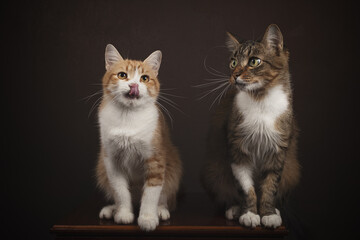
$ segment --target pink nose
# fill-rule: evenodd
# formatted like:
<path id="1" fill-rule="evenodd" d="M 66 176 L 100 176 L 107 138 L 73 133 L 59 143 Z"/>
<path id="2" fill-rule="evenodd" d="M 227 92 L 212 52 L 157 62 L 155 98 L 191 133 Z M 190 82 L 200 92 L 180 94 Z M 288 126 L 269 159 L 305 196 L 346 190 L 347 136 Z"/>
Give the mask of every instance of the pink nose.
<path id="1" fill-rule="evenodd" d="M 139 85 L 135 83 L 129 85 L 130 89 L 129 94 L 128 92 L 129 97 L 134 98 L 140 97 L 139 96 Z"/>

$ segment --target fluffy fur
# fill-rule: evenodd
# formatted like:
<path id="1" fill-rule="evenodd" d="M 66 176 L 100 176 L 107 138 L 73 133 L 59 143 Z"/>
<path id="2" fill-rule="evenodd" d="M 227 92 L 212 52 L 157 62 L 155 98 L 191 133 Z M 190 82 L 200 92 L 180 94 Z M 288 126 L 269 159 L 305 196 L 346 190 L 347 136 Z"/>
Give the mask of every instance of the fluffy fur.
<path id="1" fill-rule="evenodd" d="M 182 169 L 181 163 L 178 152 L 171 141 L 167 125 L 157 105 L 157 100 L 160 89 L 160 84 L 157 77 L 161 61 L 161 51 L 156 51 L 143 61 L 138 61 L 123 59 L 114 46 L 109 44 L 106 48 L 105 54 L 106 72 L 103 78 L 103 98 L 99 110 L 99 118 L 101 142 L 101 149 L 97 166 L 97 178 L 99 186 L 110 200 L 114 201 L 113 205 L 106 206 L 100 211 L 99 218 L 113 218 L 117 224 L 128 224 L 134 222 L 134 215 L 133 206 L 140 202 L 140 208 L 138 223 L 141 229 L 148 231 L 154 230 L 159 223 L 159 216 L 163 221 L 170 218 L 169 210 L 174 209 L 176 204 L 176 194 L 178 190 Z"/>
<path id="2" fill-rule="evenodd" d="M 280 213 L 275 207 L 298 182 L 300 174 L 300 168 L 296 156 L 296 140 L 298 132 L 292 110 L 292 95 L 288 63 L 289 51 L 283 47 L 283 37 L 277 25 L 270 25 L 267 29 L 262 40 L 258 42 L 252 41 L 239 42 L 235 37 L 228 33 L 227 45 L 231 52 L 230 66 L 231 74 L 229 83 L 233 86 L 221 102 L 215 113 L 211 126 L 208 139 L 208 147 L 203 175 L 203 184 L 208 191 L 220 204 L 226 208 L 225 216 L 229 219 L 237 218 L 241 224 L 250 227 L 256 227 L 262 223 L 265 227 L 276 228 L 282 224 Z"/>

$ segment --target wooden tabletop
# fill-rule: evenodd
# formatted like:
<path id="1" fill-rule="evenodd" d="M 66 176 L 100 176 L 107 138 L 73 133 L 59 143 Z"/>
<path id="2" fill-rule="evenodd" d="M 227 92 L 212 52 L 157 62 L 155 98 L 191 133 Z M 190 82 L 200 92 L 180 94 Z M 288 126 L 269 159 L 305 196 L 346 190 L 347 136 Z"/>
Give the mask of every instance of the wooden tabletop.
<path id="1" fill-rule="evenodd" d="M 148 232 L 141 231 L 135 223 L 130 225 L 117 225 L 111 220 L 101 220 L 98 216 L 100 210 L 106 204 L 99 196 L 95 196 L 83 204 L 66 218 L 61 220 L 52 227 L 51 231 L 58 239 L 69 238 L 75 239 L 76 238 L 106 239 L 106 237 L 122 239 L 146 238 L 150 239 L 159 238 L 187 239 L 210 238 L 239 238 L 243 239 L 250 238 L 265 239 L 269 238 L 276 239 L 283 239 L 288 233 L 287 229 L 283 226 L 274 230 L 261 227 L 253 228 L 241 227 L 237 220 L 233 221 L 226 220 L 224 216 L 224 211 L 219 211 L 205 194 L 184 194 L 179 200 L 177 209 L 171 213 L 171 218 L 167 221 L 162 221 L 155 231 L 146 233 Z"/>

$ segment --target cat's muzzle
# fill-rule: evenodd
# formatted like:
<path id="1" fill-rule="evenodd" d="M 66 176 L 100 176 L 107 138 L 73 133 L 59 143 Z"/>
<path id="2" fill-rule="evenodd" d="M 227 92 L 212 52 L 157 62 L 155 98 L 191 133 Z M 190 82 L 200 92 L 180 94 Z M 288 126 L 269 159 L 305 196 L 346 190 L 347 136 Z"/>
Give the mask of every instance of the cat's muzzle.
<path id="1" fill-rule="evenodd" d="M 130 89 L 127 95 L 127 97 L 132 98 L 132 99 L 139 98 L 139 85 L 135 83 L 129 85 Z"/>
<path id="2" fill-rule="evenodd" d="M 235 80 L 235 85 L 241 88 L 245 87 L 247 84 L 248 83 L 239 77 L 238 76 Z"/>

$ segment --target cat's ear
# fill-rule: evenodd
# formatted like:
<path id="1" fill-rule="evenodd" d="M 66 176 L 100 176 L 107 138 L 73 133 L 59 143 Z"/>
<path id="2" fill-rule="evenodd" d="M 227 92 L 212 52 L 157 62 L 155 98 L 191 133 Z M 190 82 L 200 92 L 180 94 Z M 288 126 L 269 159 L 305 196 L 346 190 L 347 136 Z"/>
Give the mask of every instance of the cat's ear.
<path id="1" fill-rule="evenodd" d="M 105 52 L 105 65 L 107 72 L 113 64 L 120 61 L 123 61 L 123 59 L 119 52 L 117 50 L 112 44 L 108 44 L 106 47 Z"/>
<path id="2" fill-rule="evenodd" d="M 157 77 L 160 66 L 162 58 L 162 53 L 159 49 L 148 56 L 144 61 L 144 63 L 148 64 L 152 69 L 153 70 L 155 71 Z"/>
<path id="3" fill-rule="evenodd" d="M 266 31 L 262 40 L 262 43 L 268 48 L 272 48 L 277 50 L 280 51 L 283 49 L 283 37 L 281 32 L 279 28 L 276 24 L 273 24 L 269 25 Z"/>
<path id="4" fill-rule="evenodd" d="M 231 34 L 228 32 L 227 31 L 227 36 L 226 45 L 230 51 L 230 52 L 234 52 L 235 50 L 239 48 L 240 44 L 238 40 Z"/>

